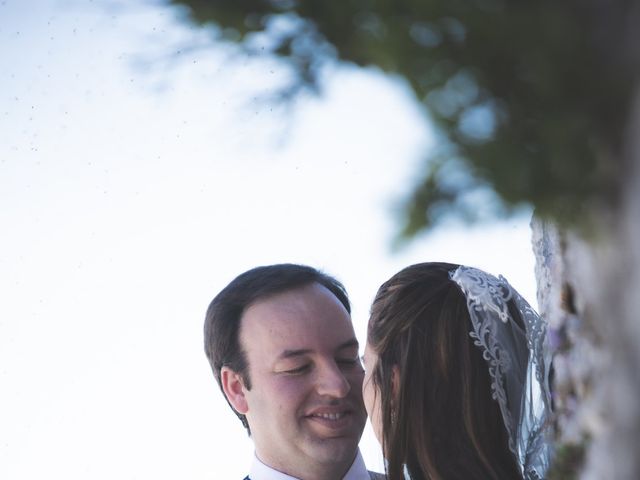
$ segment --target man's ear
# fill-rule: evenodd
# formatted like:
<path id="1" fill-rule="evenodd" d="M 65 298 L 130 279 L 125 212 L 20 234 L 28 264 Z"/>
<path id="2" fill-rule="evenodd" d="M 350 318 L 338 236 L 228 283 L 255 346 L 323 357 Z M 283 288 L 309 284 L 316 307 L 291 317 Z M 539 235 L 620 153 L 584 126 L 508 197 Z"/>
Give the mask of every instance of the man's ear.
<path id="1" fill-rule="evenodd" d="M 249 409 L 247 400 L 245 394 L 246 390 L 243 382 L 242 375 L 225 366 L 223 366 L 220 373 L 221 377 L 221 382 L 224 393 L 232 407 L 239 413 L 245 415 Z"/>

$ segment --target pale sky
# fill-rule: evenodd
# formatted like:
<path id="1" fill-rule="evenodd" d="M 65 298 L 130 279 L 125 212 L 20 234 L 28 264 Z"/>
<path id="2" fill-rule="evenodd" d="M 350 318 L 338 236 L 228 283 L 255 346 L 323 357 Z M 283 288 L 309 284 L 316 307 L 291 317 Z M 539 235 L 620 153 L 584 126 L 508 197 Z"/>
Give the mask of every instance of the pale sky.
<path id="1" fill-rule="evenodd" d="M 420 237 L 396 254 L 389 247 L 398 225 L 392 211 L 411 185 L 425 149 L 433 143 L 429 128 L 402 83 L 376 71 L 342 67 L 327 71 L 322 98 L 303 97 L 289 113 L 258 99 L 272 90 L 285 75 L 273 63 L 231 58 L 229 47 L 207 47 L 211 33 L 181 23 L 175 10 L 144 1 L 0 0 L 0 272 L 0 479 L 199 479 L 244 478 L 248 468 L 253 446 L 217 388 L 202 349 L 202 326 L 207 303 L 234 277 L 252 266 L 280 262 L 300 262 L 318 267 L 342 280 L 350 294 L 357 337 L 364 344 L 368 310 L 378 285 L 403 267 L 421 261 L 447 261 L 469 264 L 506 277 L 535 306 L 535 285 L 527 211 L 515 219 L 472 227 L 452 224 Z M 368 426 L 360 446 L 371 469 L 381 469 L 380 450 Z"/>

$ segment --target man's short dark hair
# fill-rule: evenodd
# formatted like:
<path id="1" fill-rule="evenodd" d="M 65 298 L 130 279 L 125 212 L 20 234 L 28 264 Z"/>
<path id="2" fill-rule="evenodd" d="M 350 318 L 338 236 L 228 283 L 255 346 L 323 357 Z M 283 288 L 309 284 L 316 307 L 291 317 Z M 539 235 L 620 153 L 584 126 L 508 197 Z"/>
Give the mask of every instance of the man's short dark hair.
<path id="1" fill-rule="evenodd" d="M 240 375 L 247 389 L 251 389 L 251 380 L 249 376 L 246 354 L 240 346 L 239 335 L 241 319 L 245 310 L 254 303 L 270 296 L 296 289 L 315 283 L 322 285 L 332 292 L 350 314 L 351 308 L 345 288 L 338 280 L 312 267 L 294 264 L 278 264 L 257 267 L 241 274 L 232 281 L 213 299 L 208 308 L 204 326 L 204 337 L 205 351 L 219 386 L 222 391 L 221 369 L 224 365 Z M 249 427 L 245 415 L 235 412 L 249 432 Z"/>

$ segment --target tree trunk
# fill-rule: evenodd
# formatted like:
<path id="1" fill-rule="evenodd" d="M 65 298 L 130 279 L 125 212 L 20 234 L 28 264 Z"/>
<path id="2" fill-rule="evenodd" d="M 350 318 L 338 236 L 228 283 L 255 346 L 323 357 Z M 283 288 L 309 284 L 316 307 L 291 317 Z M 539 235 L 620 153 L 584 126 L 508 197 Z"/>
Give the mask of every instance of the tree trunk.
<path id="1" fill-rule="evenodd" d="M 575 229 L 565 229 L 535 219 L 532 223 L 539 305 L 542 314 L 548 319 L 550 347 L 555 351 L 554 362 L 555 374 L 554 385 L 558 454 L 549 478 L 578 478 L 588 480 L 615 479 L 636 480 L 640 478 L 640 134 L 640 102 L 636 101 L 630 121 L 624 153 L 629 167 L 619 207 L 596 215 L 595 228 L 586 233 Z"/>

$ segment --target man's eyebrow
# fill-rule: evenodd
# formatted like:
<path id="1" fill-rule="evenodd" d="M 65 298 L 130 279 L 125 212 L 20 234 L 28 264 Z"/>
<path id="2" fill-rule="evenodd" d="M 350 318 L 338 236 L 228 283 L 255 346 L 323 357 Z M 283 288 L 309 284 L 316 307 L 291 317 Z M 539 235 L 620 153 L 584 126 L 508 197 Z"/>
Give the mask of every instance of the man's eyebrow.
<path id="1" fill-rule="evenodd" d="M 312 353 L 312 349 L 297 349 L 293 350 L 284 350 L 278 357 L 278 359 L 286 359 L 303 356 Z M 353 338 L 339 345 L 336 349 L 336 351 L 340 351 L 349 348 L 359 348 L 359 342 L 354 338 Z"/>
<path id="2" fill-rule="evenodd" d="M 280 359 L 287 359 L 289 358 L 303 356 L 312 352 L 311 351 L 310 349 L 298 349 L 296 350 L 285 350 L 277 357 Z"/>
<path id="3" fill-rule="evenodd" d="M 341 350 L 354 347 L 357 349 L 359 348 L 359 343 L 356 338 L 353 338 L 339 345 L 337 349 L 338 351 Z"/>

